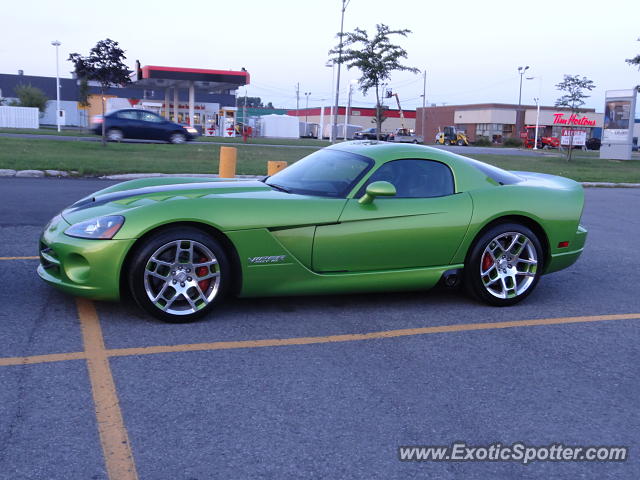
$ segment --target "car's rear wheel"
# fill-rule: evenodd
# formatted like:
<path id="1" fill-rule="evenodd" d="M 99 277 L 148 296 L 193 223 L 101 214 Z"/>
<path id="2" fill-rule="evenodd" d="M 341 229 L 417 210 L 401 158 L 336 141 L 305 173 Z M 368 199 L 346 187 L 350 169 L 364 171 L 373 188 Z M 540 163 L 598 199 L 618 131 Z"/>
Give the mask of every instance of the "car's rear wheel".
<path id="1" fill-rule="evenodd" d="M 201 317 L 209 312 L 220 301 L 230 280 L 230 269 L 228 260 L 223 247 L 214 239 L 196 228 L 173 228 L 154 235 L 135 252 L 128 275 L 130 291 L 138 305 L 161 320 L 176 323 L 187 322 Z"/>
<path id="2" fill-rule="evenodd" d="M 170 143 L 175 144 L 181 144 L 186 142 L 186 137 L 184 134 L 177 132 L 171 134 L 169 139 Z"/>
<path id="3" fill-rule="evenodd" d="M 539 280 L 543 267 L 543 252 L 540 241 L 532 230 L 522 225 L 513 223 L 506 223 L 495 226 L 483 234 L 474 244 L 465 266 L 464 279 L 467 291 L 477 298 L 491 305 L 502 306 L 512 305 L 524 299 L 533 291 Z"/>
<path id="4" fill-rule="evenodd" d="M 119 142 L 123 140 L 124 136 L 122 131 L 118 129 L 112 128 L 106 132 L 106 137 L 108 141 L 117 142 Z"/>

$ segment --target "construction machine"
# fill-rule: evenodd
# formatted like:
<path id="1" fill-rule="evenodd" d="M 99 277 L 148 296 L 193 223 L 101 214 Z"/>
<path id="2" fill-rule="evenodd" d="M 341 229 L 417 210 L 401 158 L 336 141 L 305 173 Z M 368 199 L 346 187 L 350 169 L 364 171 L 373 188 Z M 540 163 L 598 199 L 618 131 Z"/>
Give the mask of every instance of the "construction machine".
<path id="1" fill-rule="evenodd" d="M 465 132 L 461 130 L 457 130 L 456 126 L 446 126 L 441 132 L 440 128 L 436 136 L 435 140 L 435 144 L 448 145 L 469 146 L 469 143 Z"/>

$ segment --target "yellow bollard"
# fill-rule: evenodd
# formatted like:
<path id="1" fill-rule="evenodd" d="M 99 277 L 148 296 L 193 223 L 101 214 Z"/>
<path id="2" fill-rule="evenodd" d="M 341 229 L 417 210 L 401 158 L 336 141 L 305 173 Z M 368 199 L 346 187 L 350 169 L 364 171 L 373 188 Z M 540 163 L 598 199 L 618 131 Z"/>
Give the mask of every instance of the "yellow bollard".
<path id="1" fill-rule="evenodd" d="M 235 178 L 236 173 L 237 155 L 237 149 L 234 147 L 221 146 L 220 151 L 219 174 L 219 178 Z"/>
<path id="2" fill-rule="evenodd" d="M 286 161 L 268 161 L 268 170 L 267 175 L 270 176 L 286 168 L 288 164 Z"/>

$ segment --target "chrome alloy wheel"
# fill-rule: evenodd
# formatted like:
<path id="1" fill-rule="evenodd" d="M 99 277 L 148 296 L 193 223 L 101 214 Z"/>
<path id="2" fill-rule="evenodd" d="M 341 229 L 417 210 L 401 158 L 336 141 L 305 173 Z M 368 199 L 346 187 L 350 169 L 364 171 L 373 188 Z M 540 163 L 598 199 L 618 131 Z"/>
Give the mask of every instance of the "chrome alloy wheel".
<path id="1" fill-rule="evenodd" d="M 517 297 L 527 291 L 534 281 L 536 276 L 538 261 L 536 249 L 531 240 L 525 235 L 519 232 L 505 232 L 492 239 L 485 248 L 481 258 L 480 267 L 480 274 L 482 283 L 487 291 L 496 298 L 505 299 Z"/>
<path id="2" fill-rule="evenodd" d="M 165 244 L 156 250 L 147 261 L 144 272 L 144 285 L 146 293 L 151 303 L 164 312 L 173 315 L 189 315 L 202 309 L 212 302 L 218 293 L 221 281 L 219 264 L 217 259 L 210 249 L 201 243 L 193 240 L 176 240 Z"/>

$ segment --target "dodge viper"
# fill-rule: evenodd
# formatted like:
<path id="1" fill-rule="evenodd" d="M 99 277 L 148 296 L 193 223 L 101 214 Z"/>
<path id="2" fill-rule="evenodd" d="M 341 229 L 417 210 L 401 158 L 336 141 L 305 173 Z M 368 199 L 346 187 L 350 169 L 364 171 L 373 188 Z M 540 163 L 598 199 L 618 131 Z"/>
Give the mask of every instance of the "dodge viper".
<path id="1" fill-rule="evenodd" d="M 39 276 L 47 282 L 71 294 L 112 301 L 129 294 L 141 308 L 163 320 L 174 322 L 188 321 L 209 313 L 227 295 L 246 297 L 428 289 L 440 282 L 463 285 L 475 298 L 496 306 L 512 305 L 530 295 L 541 276 L 573 265 L 583 250 L 587 233 L 580 223 L 584 202 L 582 185 L 562 177 L 536 173 L 506 171 L 472 159 L 430 147 L 355 140 L 318 150 L 274 175 L 260 180 L 228 180 L 176 177 L 133 180 L 105 188 L 69 206 L 49 222 L 41 236 Z"/>

